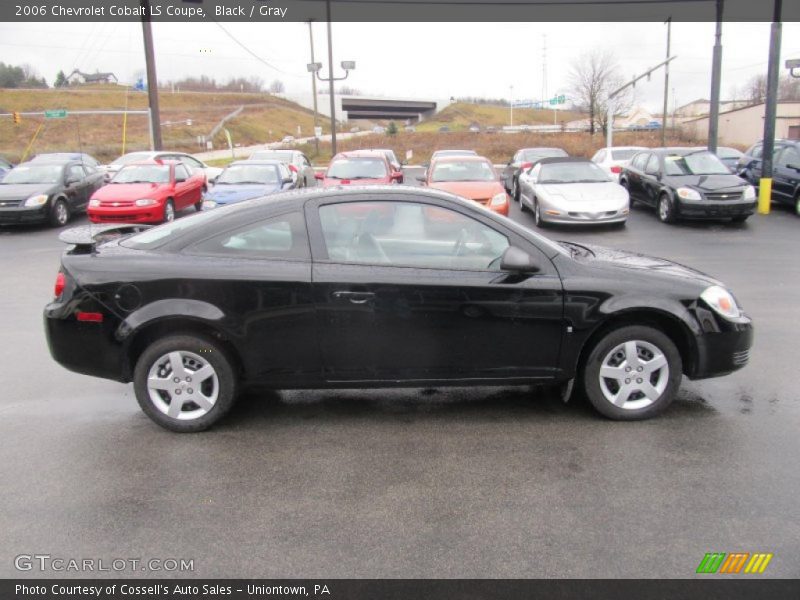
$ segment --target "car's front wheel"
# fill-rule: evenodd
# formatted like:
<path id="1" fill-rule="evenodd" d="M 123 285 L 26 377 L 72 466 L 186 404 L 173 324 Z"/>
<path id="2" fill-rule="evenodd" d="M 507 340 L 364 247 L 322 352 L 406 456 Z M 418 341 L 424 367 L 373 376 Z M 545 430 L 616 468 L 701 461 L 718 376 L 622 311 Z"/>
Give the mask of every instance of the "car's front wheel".
<path id="1" fill-rule="evenodd" d="M 174 221 L 175 217 L 175 211 L 174 204 L 172 200 L 168 200 L 165 205 L 164 209 L 163 222 L 167 223 Z"/>
<path id="2" fill-rule="evenodd" d="M 178 432 L 195 432 L 204 430 L 213 425 L 229 411 L 235 400 L 237 385 L 236 376 L 231 359 L 215 342 L 193 335 L 175 335 L 153 342 L 142 354 L 137 361 L 134 373 L 134 389 L 140 407 L 157 424 L 167 429 Z"/>
<path id="3" fill-rule="evenodd" d="M 665 223 L 674 223 L 676 219 L 675 214 L 675 210 L 672 202 L 667 194 L 661 194 L 658 201 L 657 208 L 659 220 Z"/>
<path id="4" fill-rule="evenodd" d="M 679 387 L 682 375 L 682 363 L 680 354 L 671 339 L 659 330 L 645 326 L 625 326 L 609 332 L 594 346 L 586 360 L 582 375 L 585 392 L 592 405 L 604 416 L 617 420 L 636 420 L 649 418 L 663 411 L 672 401 Z"/>
<path id="5" fill-rule="evenodd" d="M 54 203 L 51 209 L 49 217 L 49 222 L 52 227 L 62 227 L 68 222 L 70 215 L 69 209 L 66 203 L 63 199 L 57 199 Z"/>

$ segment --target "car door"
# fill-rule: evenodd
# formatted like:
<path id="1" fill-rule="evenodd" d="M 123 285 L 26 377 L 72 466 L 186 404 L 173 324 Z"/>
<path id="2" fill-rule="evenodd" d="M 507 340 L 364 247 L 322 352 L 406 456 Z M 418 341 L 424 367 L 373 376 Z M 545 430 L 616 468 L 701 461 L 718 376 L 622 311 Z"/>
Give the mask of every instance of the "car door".
<path id="1" fill-rule="evenodd" d="M 502 176 L 504 185 L 507 191 L 511 192 L 514 175 L 520 163 L 519 158 L 521 153 L 517 152 L 509 161 L 503 170 Z"/>
<path id="2" fill-rule="evenodd" d="M 794 145 L 786 145 L 777 156 L 774 163 L 772 192 L 775 199 L 783 203 L 791 203 L 794 199 L 796 191 L 800 182 L 800 152 Z"/>
<path id="3" fill-rule="evenodd" d="M 522 205 L 533 206 L 533 200 L 536 194 L 535 192 L 536 184 L 541 167 L 541 163 L 538 163 L 526 171 L 521 171 L 518 180 L 520 195 L 520 201 Z"/>
<path id="4" fill-rule="evenodd" d="M 644 152 L 636 155 L 626 169 L 626 180 L 630 198 L 636 200 L 641 200 L 643 195 L 642 180 L 643 172 L 651 153 Z"/>
<path id="5" fill-rule="evenodd" d="M 321 354 L 327 382 L 374 381 L 383 383 L 487 380 L 498 381 L 547 379 L 554 375 L 561 341 L 563 302 L 561 282 L 550 260 L 528 241 L 489 218 L 462 207 L 450 208 L 423 197 L 417 200 L 371 201 L 314 200 L 305 204 L 314 261 L 313 282 Z M 532 254 L 542 269 L 529 277 L 500 272 L 498 265 L 504 250 L 513 244 Z"/>
<path id="6" fill-rule="evenodd" d="M 661 167 L 658 154 L 650 154 L 641 177 L 640 195 L 639 199 L 652 206 L 656 205 L 662 187 L 661 182 Z"/>
<path id="7" fill-rule="evenodd" d="M 300 153 L 300 167 L 304 175 L 305 180 L 304 185 L 305 187 L 312 186 L 316 185 L 315 173 L 308 158 L 304 155 Z"/>
<path id="8" fill-rule="evenodd" d="M 182 163 L 174 164 L 175 192 L 174 194 L 176 211 L 181 210 L 200 200 L 194 197 L 199 186 L 196 181 L 192 180 L 187 169 Z"/>
<path id="9" fill-rule="evenodd" d="M 90 193 L 90 183 L 83 167 L 78 163 L 74 163 L 67 166 L 64 173 L 65 191 L 71 211 L 82 209 L 88 204 Z"/>

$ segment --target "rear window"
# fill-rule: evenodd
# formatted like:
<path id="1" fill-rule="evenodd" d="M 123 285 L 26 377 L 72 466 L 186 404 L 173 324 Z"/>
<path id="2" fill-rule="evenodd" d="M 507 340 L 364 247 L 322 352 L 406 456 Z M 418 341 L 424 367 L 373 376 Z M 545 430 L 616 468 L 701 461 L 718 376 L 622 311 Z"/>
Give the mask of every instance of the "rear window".
<path id="1" fill-rule="evenodd" d="M 613 160 L 630 160 L 640 150 L 636 149 L 625 149 L 623 150 L 612 150 L 611 154 Z"/>
<path id="2" fill-rule="evenodd" d="M 120 245 L 131 249 L 146 250 L 156 248 L 187 232 L 203 226 L 208 222 L 215 219 L 219 219 L 220 213 L 230 207 L 224 207 L 210 211 L 206 211 L 193 214 L 128 237 L 121 241 Z"/>

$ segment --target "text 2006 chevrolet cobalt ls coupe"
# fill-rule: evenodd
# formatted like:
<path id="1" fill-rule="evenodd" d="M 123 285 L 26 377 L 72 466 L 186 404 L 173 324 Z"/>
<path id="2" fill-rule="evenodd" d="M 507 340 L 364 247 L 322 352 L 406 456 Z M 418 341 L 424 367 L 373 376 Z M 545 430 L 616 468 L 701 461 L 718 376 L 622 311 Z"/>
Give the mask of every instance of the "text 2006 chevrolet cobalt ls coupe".
<path id="1" fill-rule="evenodd" d="M 683 377 L 704 378 L 726 374 L 745 365 L 752 339 L 751 322 L 722 283 L 689 268 L 665 260 L 597 247 L 552 242 L 474 203 L 436 190 L 350 186 L 273 195 L 269 201 L 248 201 L 131 234 L 119 226 L 64 232 L 62 240 L 76 245 L 64 254 L 53 301 L 45 308 L 46 333 L 53 358 L 72 371 L 132 383 L 141 408 L 158 424 L 175 431 L 199 431 L 215 423 L 231 408 L 238 391 L 249 385 L 291 388 L 482 385 L 577 382 L 597 410 L 609 418 L 625 420 L 649 418 L 668 407 Z"/>

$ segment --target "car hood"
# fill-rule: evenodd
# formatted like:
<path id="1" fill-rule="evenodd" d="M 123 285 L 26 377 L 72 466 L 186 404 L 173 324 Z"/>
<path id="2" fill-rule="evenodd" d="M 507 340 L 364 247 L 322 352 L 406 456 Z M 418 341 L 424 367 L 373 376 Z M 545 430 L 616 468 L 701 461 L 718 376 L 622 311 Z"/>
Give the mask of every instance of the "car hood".
<path id="1" fill-rule="evenodd" d="M 733 174 L 721 174 L 719 175 L 700 175 L 670 176 L 669 181 L 677 187 L 684 186 L 691 187 L 706 192 L 719 191 L 733 189 L 740 189 L 748 185 L 746 181 L 739 177 Z"/>
<path id="2" fill-rule="evenodd" d="M 60 186 L 57 184 L 0 184 L 0 200 L 12 200 L 26 199 L 31 196 L 41 194 L 50 194 L 55 192 Z"/>
<path id="3" fill-rule="evenodd" d="M 218 204 L 230 204 L 274 193 L 280 190 L 280 186 L 276 184 L 269 185 L 241 184 L 243 185 L 225 184 L 220 184 L 213 187 L 210 191 L 205 194 L 204 199 L 215 202 Z"/>
<path id="4" fill-rule="evenodd" d="M 690 267 L 666 259 L 597 245 L 585 244 L 579 245 L 588 249 L 592 254 L 585 256 L 575 256 L 578 260 L 587 261 L 616 269 L 623 269 L 627 271 L 641 271 L 678 278 L 685 280 L 692 280 L 704 286 L 713 285 L 724 285 L 718 280 L 707 274 Z"/>
<path id="5" fill-rule="evenodd" d="M 171 188 L 168 184 L 152 183 L 123 183 L 117 184 L 111 183 L 96 191 L 91 198 L 102 201 L 105 200 L 135 200 L 145 198 L 152 195 L 161 193 Z"/>
<path id="6" fill-rule="evenodd" d="M 491 198 L 495 195 L 505 191 L 502 184 L 498 181 L 490 181 L 486 182 L 431 182 L 428 187 L 449 192 L 472 200 L 483 200 Z"/>
<path id="7" fill-rule="evenodd" d="M 584 207 L 589 208 L 595 206 L 600 202 L 606 203 L 610 202 L 615 204 L 627 202 L 628 192 L 621 186 L 614 182 L 602 182 L 598 183 L 540 184 L 537 189 L 544 197 L 552 199 L 562 198 L 569 203 L 570 207 L 575 206 L 575 210 L 580 210 Z"/>

